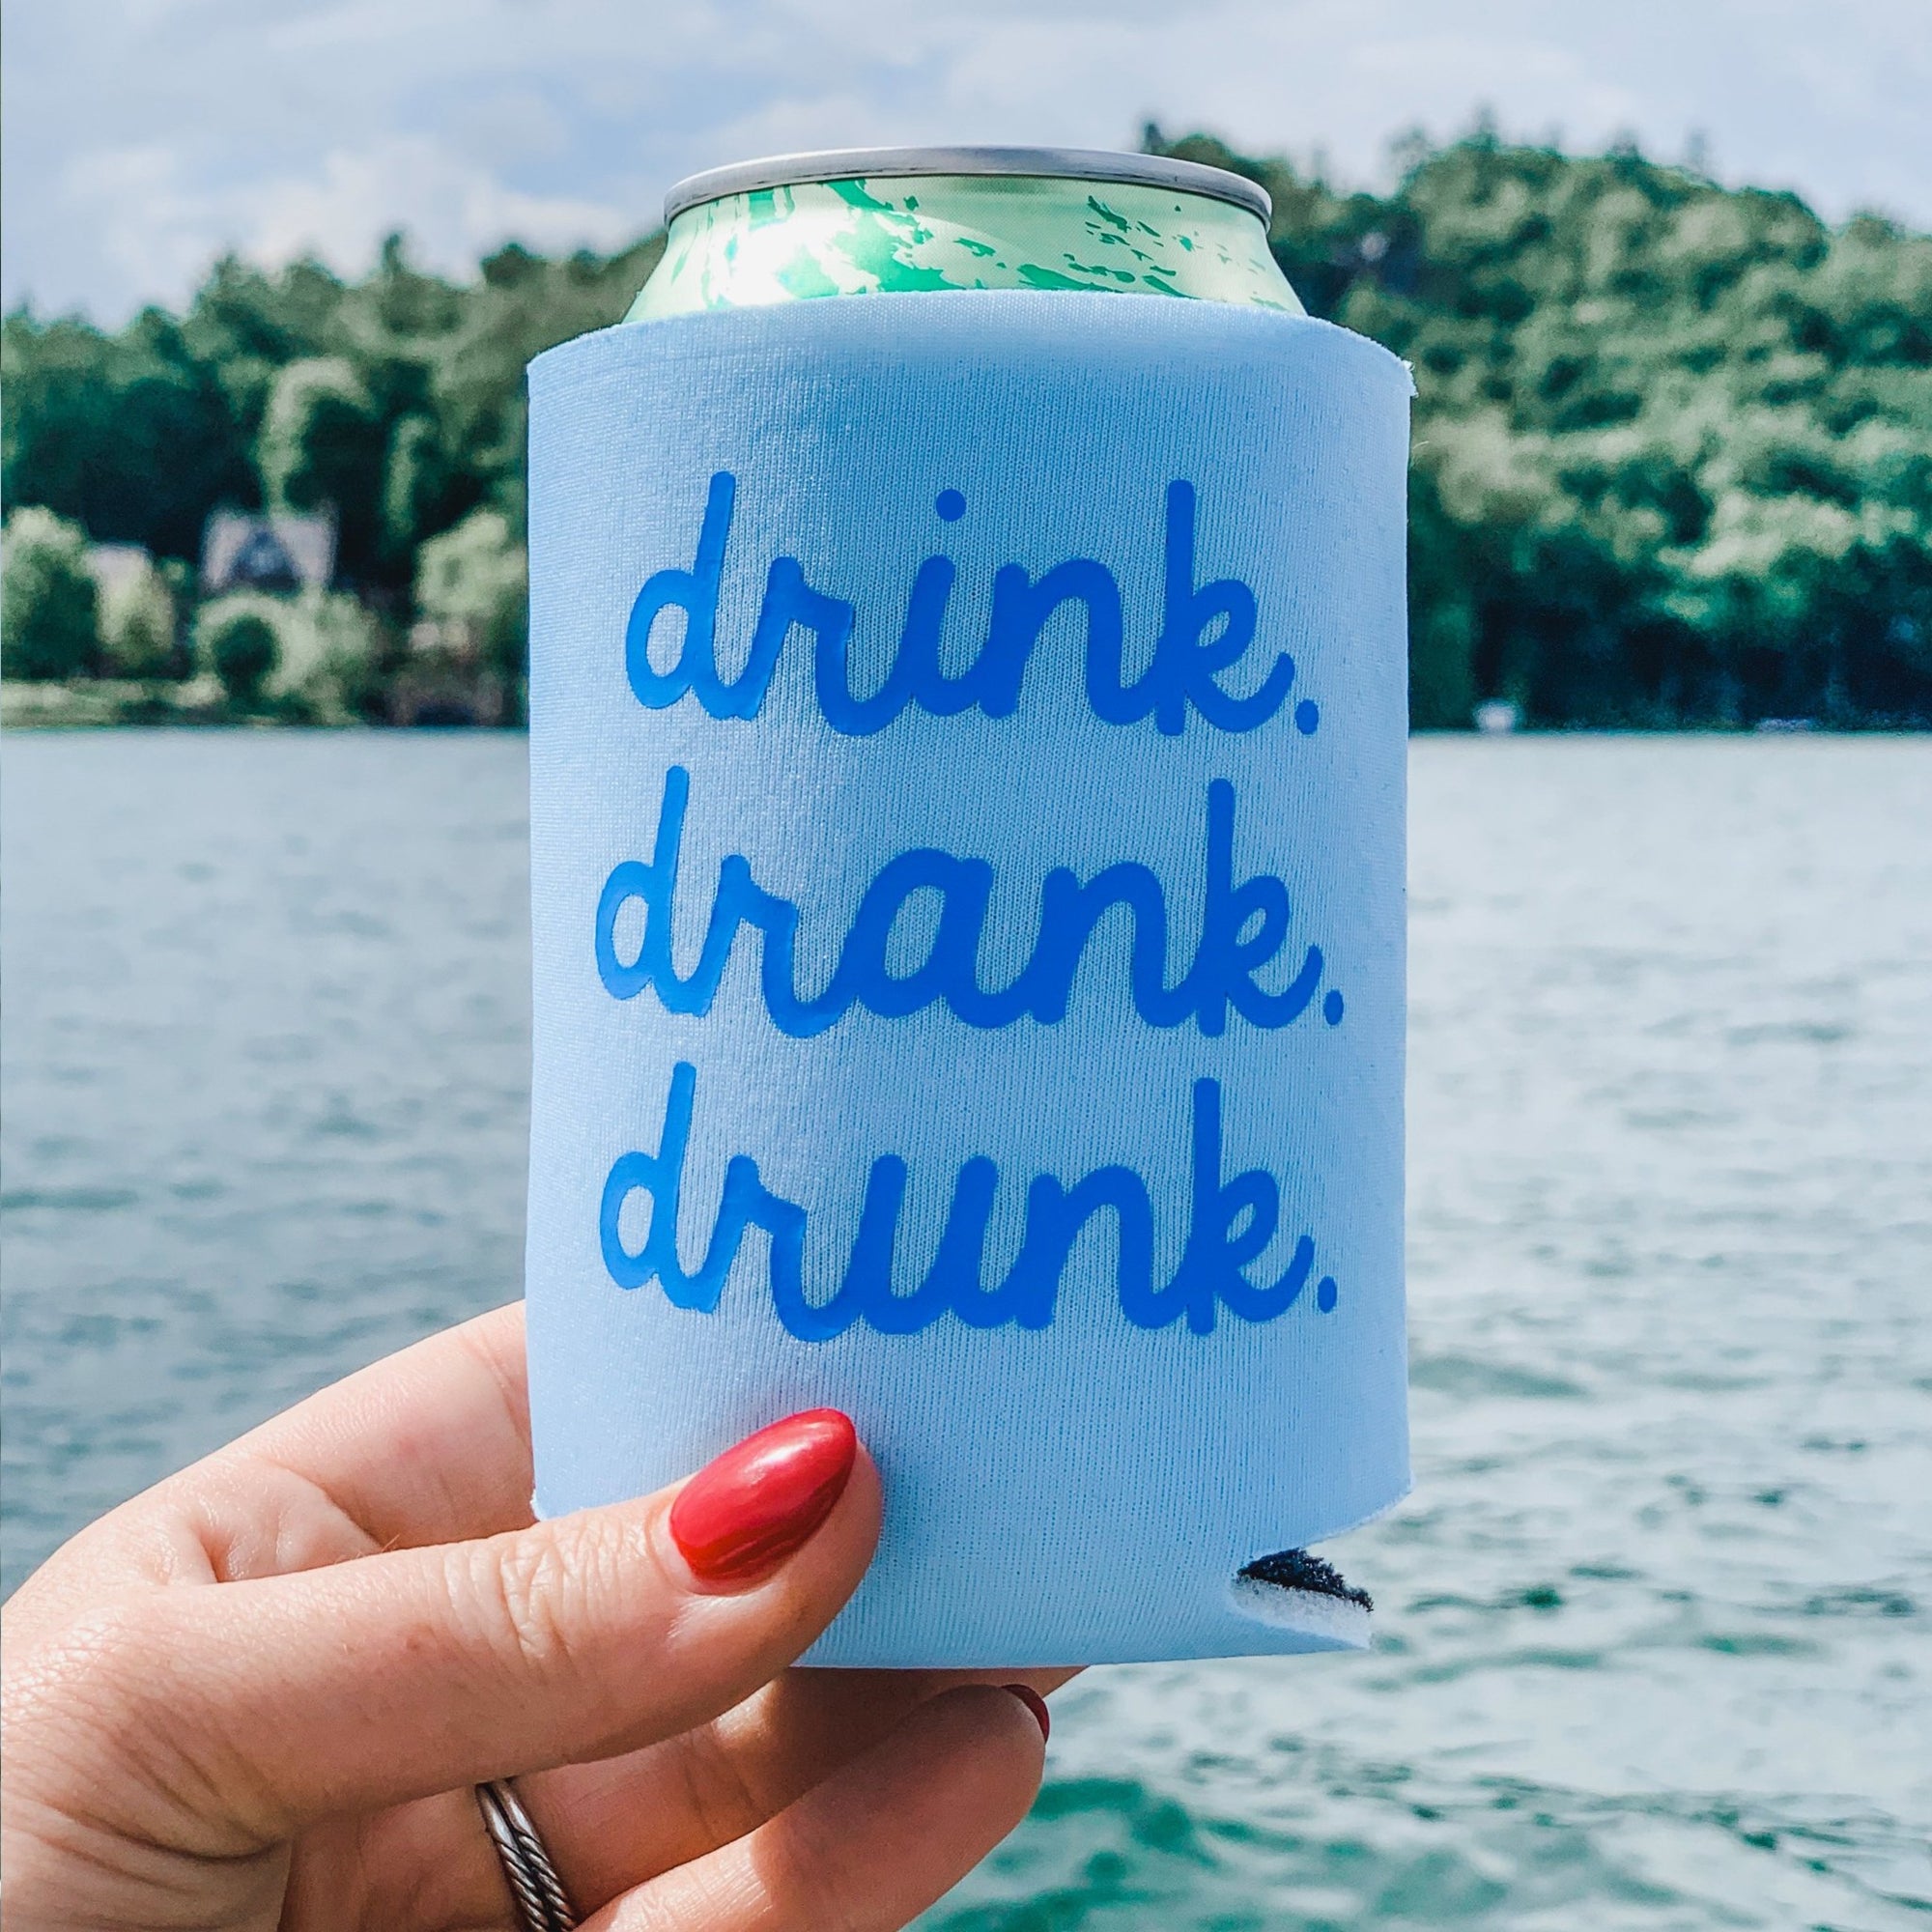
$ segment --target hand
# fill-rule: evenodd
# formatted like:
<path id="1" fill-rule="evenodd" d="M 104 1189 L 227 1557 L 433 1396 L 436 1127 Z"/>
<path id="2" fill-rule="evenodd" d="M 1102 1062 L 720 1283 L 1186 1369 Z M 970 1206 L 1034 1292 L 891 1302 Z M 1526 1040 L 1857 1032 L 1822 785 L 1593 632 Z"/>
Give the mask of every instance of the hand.
<path id="1" fill-rule="evenodd" d="M 501 1929 L 518 1921 L 471 1786 L 512 1775 L 579 1912 L 594 1932 L 864 1932 L 901 1925 L 950 1887 L 1022 1818 L 1041 1777 L 1043 1720 L 995 1678 L 785 1669 L 846 1602 L 869 1560 L 879 1528 L 879 1479 L 840 1424 L 823 1423 L 790 1516 L 753 1535 L 728 1468 L 648 1497 L 533 1525 L 521 1306 L 448 1331 L 348 1379 L 108 1515 L 61 1548 L 5 1607 L 4 1878 L 7 1932 L 43 1927 Z M 1061 1672 L 1027 1675 L 1036 1692 L 1065 1680 Z"/>

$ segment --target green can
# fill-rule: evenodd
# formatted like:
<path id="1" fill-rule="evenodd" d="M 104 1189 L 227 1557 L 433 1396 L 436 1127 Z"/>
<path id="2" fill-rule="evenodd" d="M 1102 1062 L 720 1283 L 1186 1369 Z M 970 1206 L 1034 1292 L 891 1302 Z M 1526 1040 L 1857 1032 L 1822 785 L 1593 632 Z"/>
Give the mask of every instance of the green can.
<path id="1" fill-rule="evenodd" d="M 1042 148 L 970 147 L 830 151 L 744 162 L 690 177 L 671 189 L 665 206 L 668 238 L 664 254 L 625 318 L 629 324 L 687 313 L 784 303 L 815 297 L 997 289 L 1166 296 L 1305 313 L 1267 245 L 1270 199 L 1257 184 L 1224 170 L 1161 156 Z"/>

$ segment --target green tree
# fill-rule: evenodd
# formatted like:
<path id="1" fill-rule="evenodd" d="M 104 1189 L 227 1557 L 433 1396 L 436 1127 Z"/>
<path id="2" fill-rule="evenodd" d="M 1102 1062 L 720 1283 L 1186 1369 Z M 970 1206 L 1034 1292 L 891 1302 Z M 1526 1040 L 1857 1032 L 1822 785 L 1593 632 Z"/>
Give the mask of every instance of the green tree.
<path id="1" fill-rule="evenodd" d="M 16 509 L 5 526 L 4 553 L 0 554 L 0 674 L 12 679 L 45 681 L 76 677 L 93 671 L 99 652 L 97 585 L 87 564 L 87 538 L 78 526 L 41 507 Z"/>
<path id="2" fill-rule="evenodd" d="M 246 442 L 214 369 L 195 356 L 176 321 L 151 309 L 114 337 L 72 318 L 43 325 L 16 313 L 0 326 L 0 376 L 8 402 L 0 432 L 0 484 L 9 502 L 43 504 L 81 524 L 96 540 L 133 542 L 158 554 L 194 558 L 208 511 L 218 499 L 252 500 L 257 488 Z"/>
<path id="3" fill-rule="evenodd" d="M 386 431 L 365 383 L 348 357 L 309 357 L 286 365 L 274 379 L 257 446 L 257 458 L 266 497 L 274 507 L 302 512 L 331 511 L 337 519 L 339 563 L 350 578 L 371 576 L 378 560 Z"/>
<path id="4" fill-rule="evenodd" d="M 401 417 L 390 434 L 385 456 L 382 503 L 381 552 L 385 564 L 408 572 L 424 535 L 444 526 L 446 508 L 455 480 L 452 466 L 441 446 L 437 423 L 429 413 L 415 411 Z"/>
<path id="5" fill-rule="evenodd" d="M 380 718 L 384 707 L 383 681 L 396 655 L 395 643 L 381 619 L 353 594 L 309 589 L 293 598 L 247 590 L 232 592 L 202 606 L 196 619 L 194 655 L 199 668 L 220 674 L 214 647 L 224 631 L 244 619 L 267 626 L 276 642 L 273 664 L 254 688 L 249 703 L 268 707 L 290 722 L 337 726 Z"/>
<path id="6" fill-rule="evenodd" d="M 276 627 L 267 615 L 249 608 L 221 612 L 207 626 L 205 634 L 206 661 L 235 705 L 252 709 L 262 698 L 266 685 L 281 660 L 281 648 Z"/>
<path id="7" fill-rule="evenodd" d="M 527 559 L 507 517 L 498 510 L 478 509 L 452 529 L 425 543 L 419 551 L 414 598 L 418 613 L 460 638 L 461 645 L 504 679 L 520 709 L 526 675 L 527 623 Z"/>
<path id="8" fill-rule="evenodd" d="M 1410 724 L 1413 729 L 1457 729 L 1468 724 L 1475 708 L 1474 656 L 1480 613 L 1474 587 L 1462 572 L 1456 527 L 1443 509 L 1435 475 L 1419 467 L 1411 474 L 1409 583 L 1411 611 L 1409 643 Z"/>
<path id="9" fill-rule="evenodd" d="M 177 610 L 174 598 L 160 572 L 150 563 L 101 590 L 99 600 L 100 668 L 110 676 L 132 679 L 151 679 L 168 676 L 177 670 Z"/>

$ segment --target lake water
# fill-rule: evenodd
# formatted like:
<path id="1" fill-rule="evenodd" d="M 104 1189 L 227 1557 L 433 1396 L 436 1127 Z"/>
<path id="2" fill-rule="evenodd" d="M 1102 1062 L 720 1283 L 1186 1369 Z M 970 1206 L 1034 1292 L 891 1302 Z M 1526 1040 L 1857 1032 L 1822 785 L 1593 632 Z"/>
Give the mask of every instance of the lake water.
<path id="1" fill-rule="evenodd" d="M 1416 1494 L 1343 1552 L 1381 1608 L 1373 1655 L 1099 1671 L 1061 1695 L 1048 1785 L 1029 1824 L 928 1921 L 946 1932 L 1279 1932 L 1319 1927 L 1926 1927 L 1932 1884 L 1932 743 L 1793 738 L 1423 740 L 1413 753 L 1410 1240 Z M 87 1518 L 345 1370 L 516 1292 L 519 1281 L 527 1041 L 524 745 L 494 736 L 117 733 L 9 739 L 4 753 L 5 1584 Z"/>

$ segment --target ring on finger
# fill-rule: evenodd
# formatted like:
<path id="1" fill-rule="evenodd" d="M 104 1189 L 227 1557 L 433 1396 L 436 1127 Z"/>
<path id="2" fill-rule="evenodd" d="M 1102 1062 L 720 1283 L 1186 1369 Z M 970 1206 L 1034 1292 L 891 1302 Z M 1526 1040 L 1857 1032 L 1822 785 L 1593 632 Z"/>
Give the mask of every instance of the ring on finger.
<path id="1" fill-rule="evenodd" d="M 580 1924 L 549 1853 L 509 1779 L 479 1782 L 474 1791 L 485 1828 L 497 1850 L 522 1923 L 522 1932 L 572 1932 Z"/>

